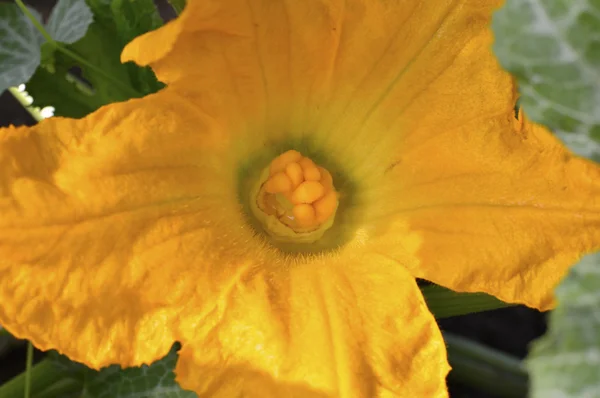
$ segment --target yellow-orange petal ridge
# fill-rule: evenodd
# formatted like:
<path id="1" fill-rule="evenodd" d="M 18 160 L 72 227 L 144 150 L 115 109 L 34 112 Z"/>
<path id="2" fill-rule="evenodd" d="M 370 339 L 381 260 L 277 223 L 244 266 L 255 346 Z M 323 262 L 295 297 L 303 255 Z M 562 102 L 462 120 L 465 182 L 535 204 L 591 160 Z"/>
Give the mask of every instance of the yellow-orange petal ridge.
<path id="1" fill-rule="evenodd" d="M 267 233 L 275 239 L 291 242 L 300 242 L 311 243 L 319 239 L 327 229 L 331 228 L 338 205 L 338 196 L 333 183 L 333 179 L 330 172 L 296 150 L 288 150 L 273 159 L 269 165 L 263 172 L 259 181 L 254 190 L 250 194 L 251 209 Z"/>

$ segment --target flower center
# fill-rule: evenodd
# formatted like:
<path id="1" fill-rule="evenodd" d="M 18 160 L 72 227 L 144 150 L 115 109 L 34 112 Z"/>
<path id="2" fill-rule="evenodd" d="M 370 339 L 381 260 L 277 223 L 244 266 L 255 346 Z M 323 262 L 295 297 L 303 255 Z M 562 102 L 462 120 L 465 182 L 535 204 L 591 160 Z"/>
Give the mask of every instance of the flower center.
<path id="1" fill-rule="evenodd" d="M 250 202 L 253 213 L 263 225 L 265 229 L 274 239 L 284 242 L 296 242 L 311 243 L 317 240 L 332 226 L 338 205 L 338 195 L 334 187 L 331 174 L 324 168 L 317 165 L 309 158 L 294 150 L 289 150 L 276 157 L 262 173 L 259 181 L 251 192 Z"/>

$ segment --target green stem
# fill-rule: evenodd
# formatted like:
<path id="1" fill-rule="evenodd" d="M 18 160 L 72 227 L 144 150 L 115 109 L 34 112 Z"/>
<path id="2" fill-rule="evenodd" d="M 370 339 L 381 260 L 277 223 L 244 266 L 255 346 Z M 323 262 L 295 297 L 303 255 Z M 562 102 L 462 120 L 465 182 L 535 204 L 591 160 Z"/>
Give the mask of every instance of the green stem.
<path id="1" fill-rule="evenodd" d="M 62 371 L 49 360 L 45 359 L 32 366 L 30 371 L 22 373 L 0 386 L 0 398 L 8 398 L 23 397 L 26 391 L 27 379 L 31 380 L 28 387 L 30 392 L 34 397 L 37 393 L 47 389 L 59 380 L 64 378 Z"/>
<path id="2" fill-rule="evenodd" d="M 504 398 L 522 398 L 527 396 L 529 379 L 526 371 L 520 360 L 511 356 L 489 348 L 462 337 L 444 332 L 444 338 L 446 342 L 449 360 L 452 370 L 447 378 L 451 380 L 474 387 L 491 395 Z"/>
<path id="3" fill-rule="evenodd" d="M 31 392 L 31 375 L 33 359 L 33 345 L 28 341 L 27 346 L 26 362 L 25 379 L 24 394 L 24 398 L 30 398 Z"/>
<path id="4" fill-rule="evenodd" d="M 35 17 L 29 10 L 25 4 L 20 0 L 15 0 L 17 5 L 38 30 L 47 41 L 53 45 L 57 47 L 57 44 L 51 36 L 45 29 L 41 23 Z"/>
<path id="5" fill-rule="evenodd" d="M 90 96 L 94 95 L 94 90 L 84 82 L 78 77 L 70 72 L 67 71 L 65 75 L 65 79 L 69 82 L 75 85 L 77 89 L 81 91 L 84 94 Z"/>
<path id="6" fill-rule="evenodd" d="M 129 97 L 140 97 L 141 95 L 137 91 L 127 84 L 124 83 L 103 71 L 102 69 L 95 66 L 74 52 L 65 47 L 60 43 L 54 40 L 44 27 L 29 10 L 21 0 L 15 0 L 19 7 L 30 20 L 46 40 L 49 43 L 57 50 L 90 69 L 94 71 L 126 92 Z"/>

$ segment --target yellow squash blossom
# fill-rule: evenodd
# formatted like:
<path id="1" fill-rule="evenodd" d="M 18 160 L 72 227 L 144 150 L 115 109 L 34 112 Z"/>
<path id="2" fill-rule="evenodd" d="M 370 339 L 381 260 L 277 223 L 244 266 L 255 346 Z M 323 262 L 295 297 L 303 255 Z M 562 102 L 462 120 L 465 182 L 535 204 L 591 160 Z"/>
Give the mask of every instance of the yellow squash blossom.
<path id="1" fill-rule="evenodd" d="M 145 98 L 109 105 L 81 120 L 51 118 L 31 128 L 0 129 L 0 323 L 17 336 L 30 339 L 40 349 L 54 348 L 94 368 L 116 363 L 127 366 L 149 363 L 165 355 L 175 340 L 183 343 L 176 371 L 179 384 L 205 397 L 445 397 L 448 367 L 443 339 L 414 279 L 423 278 L 459 291 L 484 291 L 507 301 L 547 310 L 553 305 L 552 288 L 581 254 L 600 248 L 600 168 L 574 156 L 543 128 L 514 117 L 515 89 L 510 76 L 500 69 L 491 51 L 490 17 L 501 0 L 188 0 L 188 7 L 177 20 L 128 44 L 122 58 L 151 66 L 168 88 Z"/>

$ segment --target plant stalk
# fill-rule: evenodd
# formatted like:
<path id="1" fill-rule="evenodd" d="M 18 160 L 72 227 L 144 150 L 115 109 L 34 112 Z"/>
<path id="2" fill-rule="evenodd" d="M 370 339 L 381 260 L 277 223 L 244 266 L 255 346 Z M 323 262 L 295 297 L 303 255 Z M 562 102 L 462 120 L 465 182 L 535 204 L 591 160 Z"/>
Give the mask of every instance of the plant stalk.
<path id="1" fill-rule="evenodd" d="M 519 359 L 487 347 L 462 337 L 444 331 L 444 339 L 447 345 L 448 358 L 452 369 L 448 377 L 450 380 L 474 387 L 481 391 L 500 398 L 526 398 L 528 391 L 529 379 L 528 374 Z"/>
<path id="2" fill-rule="evenodd" d="M 40 392 L 46 390 L 58 381 L 64 378 L 64 375 L 59 368 L 54 365 L 50 360 L 46 359 L 32 366 L 29 372 L 22 373 L 0 386 L 0 398 L 11 398 L 24 397 L 27 390 L 33 398 Z M 30 382 L 26 382 L 29 378 Z"/>
<path id="3" fill-rule="evenodd" d="M 31 376 L 33 360 L 33 346 L 30 341 L 27 343 L 26 358 L 25 383 L 24 390 L 24 398 L 30 398 L 31 394 Z"/>

